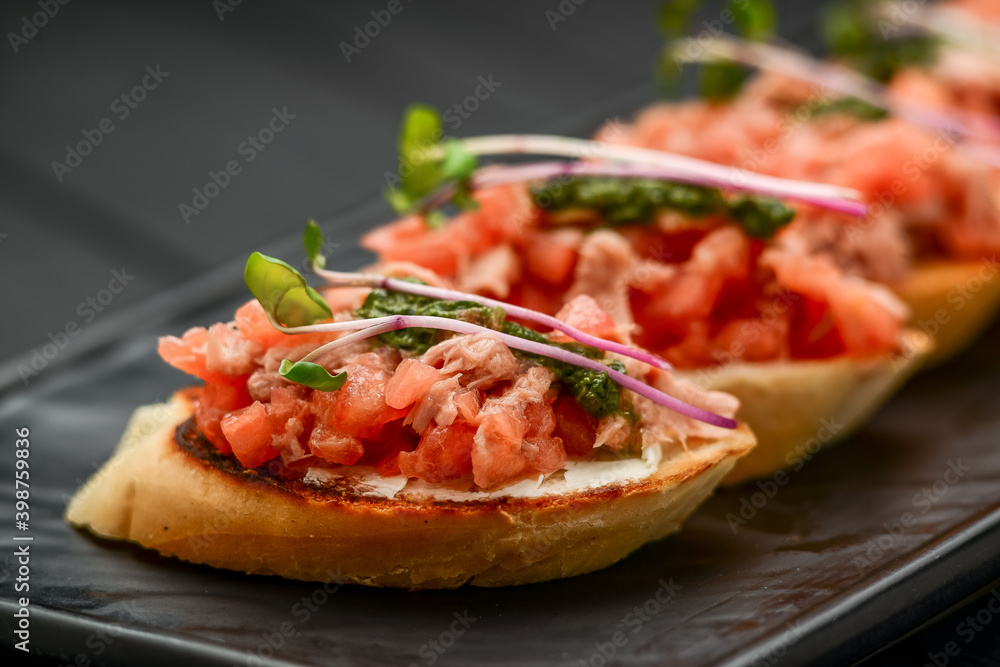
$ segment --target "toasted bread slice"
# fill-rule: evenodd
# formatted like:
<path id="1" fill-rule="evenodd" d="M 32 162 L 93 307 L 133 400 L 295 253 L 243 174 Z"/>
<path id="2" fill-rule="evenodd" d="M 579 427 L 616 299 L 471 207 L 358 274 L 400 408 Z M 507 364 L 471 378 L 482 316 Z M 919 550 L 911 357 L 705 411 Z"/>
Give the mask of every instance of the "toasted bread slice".
<path id="1" fill-rule="evenodd" d="M 638 458 L 601 462 L 570 462 L 566 471 L 492 492 L 462 490 L 356 472 L 307 475 L 305 480 L 285 481 L 240 467 L 233 458 L 207 454 L 190 445 L 201 438 L 191 420 L 196 389 L 177 393 L 168 403 L 137 409 L 112 459 L 73 497 L 65 515 L 69 522 L 104 537 L 127 540 L 183 560 L 255 574 L 275 574 L 294 579 L 417 589 L 512 585 L 572 576 L 609 566 L 647 542 L 672 533 L 712 491 L 739 458 L 754 446 L 754 437 L 745 425 L 714 442 L 689 442 L 690 455 L 677 446 L 654 467 Z"/>
<path id="2" fill-rule="evenodd" d="M 837 441 L 858 429 L 919 366 L 934 348 L 930 337 L 920 332 L 909 330 L 904 332 L 900 356 L 859 359 L 844 356 L 828 360 L 803 360 L 750 363 L 743 362 L 695 371 L 675 371 L 676 376 L 688 379 L 702 388 L 730 393 L 740 400 L 739 418 L 747 423 L 758 438 L 757 448 L 739 460 L 722 484 L 732 485 L 767 476 L 811 458 L 821 446 Z"/>
<path id="3" fill-rule="evenodd" d="M 906 280 L 894 286 L 894 290 L 912 309 L 911 325 L 934 337 L 936 347 L 925 363 L 926 368 L 942 363 L 959 353 L 989 325 L 1000 308 L 1000 274 L 994 259 L 989 261 L 937 262 L 918 265 Z"/>

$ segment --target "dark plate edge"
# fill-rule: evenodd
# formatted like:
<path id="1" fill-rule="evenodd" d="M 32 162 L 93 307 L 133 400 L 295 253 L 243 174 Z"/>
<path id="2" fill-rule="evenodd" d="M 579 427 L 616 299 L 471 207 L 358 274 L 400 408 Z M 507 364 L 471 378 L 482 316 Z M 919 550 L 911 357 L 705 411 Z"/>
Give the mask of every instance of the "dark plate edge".
<path id="1" fill-rule="evenodd" d="M 762 639 L 723 658 L 719 664 L 725 667 L 739 667 L 762 664 L 840 665 L 852 664 L 885 648 L 888 643 L 897 641 L 965 600 L 994 580 L 1000 564 L 1000 501 L 914 551 L 898 556 L 871 573 L 871 583 L 856 591 L 838 596 L 789 621 L 796 627 L 796 634 L 786 631 Z M 921 591 L 918 599 L 905 591 Z"/>
<path id="2" fill-rule="evenodd" d="M 248 653 L 203 639 L 161 630 L 143 630 L 95 619 L 80 613 L 32 605 L 30 611 L 32 620 L 30 645 L 45 646 L 43 650 L 30 652 L 30 656 L 63 660 L 74 665 L 76 655 L 84 655 L 91 661 L 85 664 L 116 665 L 135 665 L 138 655 L 142 656 L 141 664 L 153 667 L 175 667 L 180 664 L 189 667 L 247 664 Z M 12 614 L 17 607 L 4 599 L 0 599 L 0 608 L 3 612 L 3 627 L 13 635 Z M 260 661 L 275 667 L 302 667 L 305 663 L 269 658 Z M 85 648 L 96 638 L 103 649 L 99 657 L 92 656 Z"/>

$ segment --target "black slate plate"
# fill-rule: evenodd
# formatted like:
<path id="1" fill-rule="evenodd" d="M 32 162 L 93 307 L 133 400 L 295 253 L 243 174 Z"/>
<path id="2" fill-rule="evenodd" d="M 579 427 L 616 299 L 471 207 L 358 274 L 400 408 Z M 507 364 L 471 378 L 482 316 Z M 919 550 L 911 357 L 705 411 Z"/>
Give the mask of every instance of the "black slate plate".
<path id="1" fill-rule="evenodd" d="M 68 664 L 166 664 L 528 665 L 759 664 L 850 664 L 981 588 L 1000 573 L 1000 449 L 1000 367 L 998 327 L 950 367 L 916 378 L 857 437 L 817 455 L 783 484 L 749 485 L 716 493 L 677 536 L 649 545 L 610 569 L 570 580 L 509 589 L 413 593 L 320 585 L 238 575 L 158 557 L 138 548 L 96 540 L 67 526 L 60 517 L 70 493 L 107 458 L 134 406 L 164 399 L 187 380 L 155 357 L 155 335 L 226 318 L 243 298 L 238 263 L 228 264 L 211 276 L 157 302 L 157 318 L 142 310 L 120 322 L 129 334 L 70 363 L 24 390 L 8 393 L 0 406 L 4 456 L 0 458 L 3 498 L 13 497 L 14 428 L 31 427 L 31 524 L 24 534 L 14 530 L 12 501 L 2 505 L 10 536 L 30 536 L 30 649 Z M 15 560 L 5 548 L 0 614 L 7 638 L 13 634 Z M 370 207 L 348 212 L 333 221 L 345 241 L 376 220 Z M 343 267 L 364 262 L 354 244 L 344 243 L 333 260 Z M 286 257 L 298 257 L 297 243 L 290 239 L 265 250 Z"/>

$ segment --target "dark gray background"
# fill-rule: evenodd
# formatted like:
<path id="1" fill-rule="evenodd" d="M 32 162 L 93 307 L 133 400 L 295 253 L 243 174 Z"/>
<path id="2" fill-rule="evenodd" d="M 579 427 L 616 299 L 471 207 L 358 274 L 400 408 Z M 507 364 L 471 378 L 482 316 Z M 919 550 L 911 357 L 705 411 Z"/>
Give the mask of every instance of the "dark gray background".
<path id="1" fill-rule="evenodd" d="M 594 130 L 594 105 L 625 116 L 658 94 L 651 73 L 661 42 L 653 27 L 656 1 L 617 3 L 590 0 L 580 5 L 553 29 L 545 11 L 558 11 L 560 2 L 451 3 L 401 0 L 403 10 L 348 64 L 340 46 L 388 2 L 242 2 L 220 20 L 211 0 L 167 3 L 77 2 L 66 4 L 15 54 L 8 37 L 0 46 L 0 234 L 0 283 L 17 288 L 4 290 L 5 312 L 18 314 L 0 333 L 0 360 L 38 350 L 71 320 L 89 329 L 109 315 L 214 267 L 222 260 L 246 255 L 262 242 L 298 230 L 308 216 L 321 217 L 379 197 L 384 172 L 395 168 L 395 135 L 403 106 L 418 100 L 446 109 L 473 93 L 481 75 L 501 84 L 457 130 L 456 135 L 575 128 L 582 135 Z M 244 169 L 205 210 L 186 224 L 177 207 L 234 158 Z M 297 116 L 250 165 L 238 153 L 238 144 L 267 124 L 275 106 Z M 58 179 L 51 165 L 108 117 L 116 127 L 76 169 Z M 125 267 L 137 277 L 90 323 L 76 309 L 108 284 L 112 270 Z M 111 102 L 142 81 L 147 65 L 170 73 L 125 120 L 119 120 Z M 783 33 L 813 42 L 807 3 L 781 2 Z M 0 8 L 2 34 L 22 31 L 24 18 L 40 10 L 35 2 L 7 1 Z"/>
<path id="2" fill-rule="evenodd" d="M 298 232 L 308 216 L 327 219 L 358 207 L 379 207 L 390 220 L 389 208 L 377 202 L 384 172 L 395 169 L 394 142 L 401 109 L 419 100 L 445 109 L 472 94 L 482 75 L 501 84 L 457 130 L 456 134 L 548 130 L 589 134 L 599 118 L 629 114 L 658 95 L 652 68 L 661 43 L 651 21 L 658 3 L 588 0 L 578 6 L 553 28 L 546 11 L 559 11 L 559 0 L 472 3 L 401 0 L 403 9 L 348 64 L 340 48 L 388 2 L 270 2 L 244 0 L 220 18 L 212 2 L 68 2 L 16 54 L 7 35 L 23 29 L 23 17 L 40 12 L 37 2 L 9 0 L 0 5 L 0 92 L 0 265 L 4 327 L 0 327 L 0 382 L 13 394 L 21 384 L 16 370 L 73 322 L 82 329 L 31 382 L 43 381 L 67 360 L 101 343 L 130 309 L 144 307 L 154 321 L 156 297 L 222 265 L 235 266 L 249 252 Z M 816 3 L 779 1 L 782 36 L 817 49 Z M 203 212 L 186 224 L 177 208 L 234 158 L 243 169 Z M 116 128 L 71 172 L 58 179 L 51 166 L 107 116 Z M 276 107 L 296 117 L 251 164 L 237 152 L 240 142 L 266 125 Z M 123 121 L 111 103 L 142 80 L 148 65 L 170 73 Z M 113 270 L 123 269 L 136 278 L 91 321 L 81 304 L 107 286 Z M 922 640 L 955 627 L 952 617 L 877 660 L 920 665 Z M 331 240 L 350 247 L 356 233 L 334 234 Z M 707 3 L 703 16 L 718 15 L 720 3 Z"/>

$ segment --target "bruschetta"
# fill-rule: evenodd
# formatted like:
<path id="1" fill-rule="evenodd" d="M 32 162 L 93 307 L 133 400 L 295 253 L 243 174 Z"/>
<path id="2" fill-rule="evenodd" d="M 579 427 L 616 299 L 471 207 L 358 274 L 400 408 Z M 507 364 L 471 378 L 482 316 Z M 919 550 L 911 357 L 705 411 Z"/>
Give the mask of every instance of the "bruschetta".
<path id="1" fill-rule="evenodd" d="M 330 274 L 342 284 L 317 292 L 288 264 L 255 253 L 247 265 L 247 281 L 256 297 L 236 311 L 234 321 L 161 338 L 158 351 L 168 363 L 203 380 L 205 385 L 180 391 L 164 404 L 138 408 L 111 460 L 71 499 L 66 520 L 101 537 L 129 541 L 182 560 L 245 572 L 297 579 L 416 589 L 514 585 L 582 574 L 614 563 L 645 543 L 674 532 L 756 442 L 748 427 L 731 419 L 739 404 L 733 397 L 675 380 L 651 354 L 612 343 L 585 344 L 597 338 L 579 327 L 551 319 L 548 336 L 510 319 L 495 303 L 386 275 Z M 521 322 L 545 317 L 510 306 Z"/>

